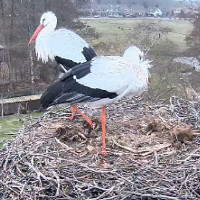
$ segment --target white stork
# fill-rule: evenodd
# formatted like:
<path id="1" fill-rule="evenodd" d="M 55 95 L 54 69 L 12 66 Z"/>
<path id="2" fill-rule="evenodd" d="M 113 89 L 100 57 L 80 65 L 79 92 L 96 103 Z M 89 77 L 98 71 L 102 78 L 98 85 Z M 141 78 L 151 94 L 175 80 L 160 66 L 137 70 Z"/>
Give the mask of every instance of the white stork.
<path id="1" fill-rule="evenodd" d="M 80 64 L 76 66 L 71 69 L 57 81 L 50 86 L 44 93 L 41 98 L 41 102 L 43 109 L 57 104 L 76 104 L 85 103 L 96 106 L 103 106 L 102 114 L 101 118 L 102 120 L 102 126 L 103 148 L 102 154 L 105 155 L 107 154 L 106 149 L 106 105 L 113 103 L 125 96 L 133 96 L 140 95 L 144 91 L 148 89 L 148 85 L 149 73 L 148 69 L 150 66 L 148 61 L 139 61 L 134 62 L 134 56 L 131 55 L 131 50 L 134 55 L 135 47 L 131 47 L 124 53 L 124 58 L 119 56 L 99 56 L 92 59 L 91 61 Z"/>
<path id="2" fill-rule="evenodd" d="M 41 17 L 40 24 L 31 38 L 29 42 L 29 46 L 34 41 L 36 41 L 35 45 L 35 49 L 37 56 L 38 60 L 41 59 L 45 64 L 49 60 L 55 60 L 62 68 L 64 72 L 77 65 L 84 62 L 89 61 L 96 56 L 95 51 L 91 48 L 87 42 L 74 32 L 63 28 L 61 29 L 55 30 L 57 23 L 57 18 L 54 13 L 49 11 L 44 13 Z M 72 105 L 72 111 L 77 110 L 81 115 L 86 117 L 79 109 Z M 89 119 L 87 120 L 92 128 L 92 123 Z M 75 117 L 72 113 L 72 117 L 69 117 L 69 119 L 73 119 Z"/>
<path id="3" fill-rule="evenodd" d="M 68 70 L 76 65 L 84 62 L 89 61 L 97 55 L 92 48 L 91 48 L 87 42 L 74 32 L 70 30 L 64 28 L 56 30 L 55 29 L 57 25 L 57 17 L 53 12 L 49 11 L 44 13 L 41 17 L 40 24 L 31 38 L 29 44 L 36 40 L 35 46 L 35 50 L 39 61 L 40 58 L 45 64 L 49 60 L 56 60 L 57 63 L 62 65 L 64 71 Z"/>

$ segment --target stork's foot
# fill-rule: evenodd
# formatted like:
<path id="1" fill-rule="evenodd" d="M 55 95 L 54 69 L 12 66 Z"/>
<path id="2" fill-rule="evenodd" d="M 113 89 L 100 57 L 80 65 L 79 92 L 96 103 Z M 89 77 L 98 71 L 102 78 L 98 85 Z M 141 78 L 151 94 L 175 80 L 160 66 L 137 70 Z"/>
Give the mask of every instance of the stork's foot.
<path id="1" fill-rule="evenodd" d="M 90 120 L 88 121 L 87 122 L 92 130 L 95 128 L 95 124 L 92 124 L 94 123 Z"/>
<path id="2" fill-rule="evenodd" d="M 67 119 L 72 120 L 76 119 L 75 118 L 75 116 L 70 116 L 72 117 L 67 117 Z"/>
<path id="3" fill-rule="evenodd" d="M 76 108 L 74 105 L 71 105 L 72 116 L 71 117 L 67 117 L 67 119 L 74 120 L 75 116 Z"/>
<path id="4" fill-rule="evenodd" d="M 108 154 L 105 148 L 104 150 L 103 148 L 102 152 L 98 153 L 103 156 L 107 156 Z"/>

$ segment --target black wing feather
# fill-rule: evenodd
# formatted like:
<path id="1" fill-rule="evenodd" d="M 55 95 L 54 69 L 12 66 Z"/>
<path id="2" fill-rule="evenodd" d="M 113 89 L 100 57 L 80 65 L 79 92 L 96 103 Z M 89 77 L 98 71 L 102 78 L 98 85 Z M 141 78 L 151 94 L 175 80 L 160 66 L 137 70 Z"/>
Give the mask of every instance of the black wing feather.
<path id="1" fill-rule="evenodd" d="M 109 98 L 111 99 L 116 97 L 118 95 L 115 93 L 111 93 L 105 90 L 100 89 L 96 88 L 91 88 L 87 86 L 80 84 L 76 81 L 76 79 L 80 79 L 90 73 L 91 73 L 90 69 L 92 60 L 91 62 L 87 62 L 76 66 L 63 75 L 60 79 L 51 85 L 44 93 L 41 98 L 41 104 L 43 108 L 46 108 L 53 105 L 67 103 L 72 104 L 76 103 L 91 102 L 99 100 L 105 98 Z"/>
<path id="2" fill-rule="evenodd" d="M 60 64 L 67 70 L 68 70 L 77 65 L 81 63 L 79 63 L 75 62 L 69 59 L 62 58 L 58 56 L 55 56 L 55 61 L 59 64 Z M 64 70 L 62 69 L 59 70 L 63 73 L 64 73 Z"/>
<path id="3" fill-rule="evenodd" d="M 97 55 L 94 50 L 95 49 L 93 49 L 90 47 L 86 48 L 88 47 L 84 47 L 82 53 L 87 61 L 89 61 L 93 59 L 93 58 L 97 56 Z"/>
<path id="4" fill-rule="evenodd" d="M 60 57 L 59 56 L 55 56 L 55 61 L 59 64 L 60 64 L 67 70 L 68 70 L 81 63 L 74 62 L 73 60 L 72 60 Z M 84 56 L 86 60 L 87 61 L 91 61 L 94 57 L 98 56 L 97 55 L 94 50 L 90 47 L 86 48 L 88 47 L 84 47 L 82 53 Z M 61 68 L 61 72 L 65 72 L 62 70 Z"/>

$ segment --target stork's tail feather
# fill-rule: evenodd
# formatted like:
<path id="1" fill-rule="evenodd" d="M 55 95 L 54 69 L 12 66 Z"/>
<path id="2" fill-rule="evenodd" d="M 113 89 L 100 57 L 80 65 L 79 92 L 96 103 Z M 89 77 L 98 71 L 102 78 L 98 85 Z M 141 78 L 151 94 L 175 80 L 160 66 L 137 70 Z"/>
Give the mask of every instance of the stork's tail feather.
<path id="1" fill-rule="evenodd" d="M 49 87 L 47 89 L 43 94 L 41 98 L 41 109 L 44 109 L 50 106 L 59 95 L 61 93 L 62 93 L 63 84 L 65 84 L 62 81 L 58 80 Z"/>
<path id="2" fill-rule="evenodd" d="M 97 56 L 97 55 L 94 50 L 93 48 L 89 47 L 84 47 L 82 53 L 87 61 L 89 61 L 93 59 L 93 58 Z"/>

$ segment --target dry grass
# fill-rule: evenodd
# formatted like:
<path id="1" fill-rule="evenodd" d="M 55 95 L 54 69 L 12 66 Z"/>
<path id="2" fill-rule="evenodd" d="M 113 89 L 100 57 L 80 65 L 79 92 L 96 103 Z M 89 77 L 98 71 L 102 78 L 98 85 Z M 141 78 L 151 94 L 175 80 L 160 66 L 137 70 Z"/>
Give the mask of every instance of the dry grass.
<path id="1" fill-rule="evenodd" d="M 136 103 L 132 100 L 124 100 L 114 105 L 109 107 L 107 119 L 107 142 L 109 155 L 104 157 L 99 154 L 102 145 L 101 128 L 98 120 L 93 117 L 99 117 L 100 113 L 99 109 L 92 110 L 84 108 L 87 115 L 92 116 L 96 123 L 95 129 L 91 130 L 79 116 L 73 121 L 67 120 L 65 116 L 70 116 L 70 112 L 69 108 L 62 108 L 48 111 L 37 123 L 28 126 L 20 132 L 19 136 L 14 140 L 9 142 L 0 153 L 0 198 L 6 199 L 94 199 L 122 199 L 126 200 L 133 199 L 141 199 L 145 200 L 154 199 L 170 199 L 174 200 L 183 199 L 192 200 L 200 198 L 200 189 L 199 176 L 200 158 L 199 137 L 193 127 L 187 124 L 178 122 L 177 119 L 171 116 L 169 106 L 140 104 Z"/>
<path id="2" fill-rule="evenodd" d="M 186 37 L 191 31 L 193 27 L 191 23 L 189 21 L 174 19 L 147 19 L 145 18 L 141 19 L 135 18 L 137 19 L 82 19 L 82 21 L 86 23 L 89 26 L 96 29 L 95 30 L 100 34 L 100 37 L 96 40 L 92 39 L 91 42 L 89 37 L 88 39 L 92 45 L 92 46 L 96 47 L 100 42 L 111 44 L 116 44 L 120 46 L 124 45 L 123 46 L 123 48 L 127 48 L 128 42 L 127 44 L 127 39 L 131 33 L 131 32 L 135 31 L 135 27 L 140 23 L 154 23 L 161 27 L 166 27 L 171 29 L 172 31 L 167 35 L 167 39 L 168 39 L 174 43 L 180 51 L 184 51 L 187 48 L 185 39 Z M 106 54 L 107 50 L 104 47 L 104 52 L 99 52 Z M 117 52 L 112 52 L 115 53 Z"/>

